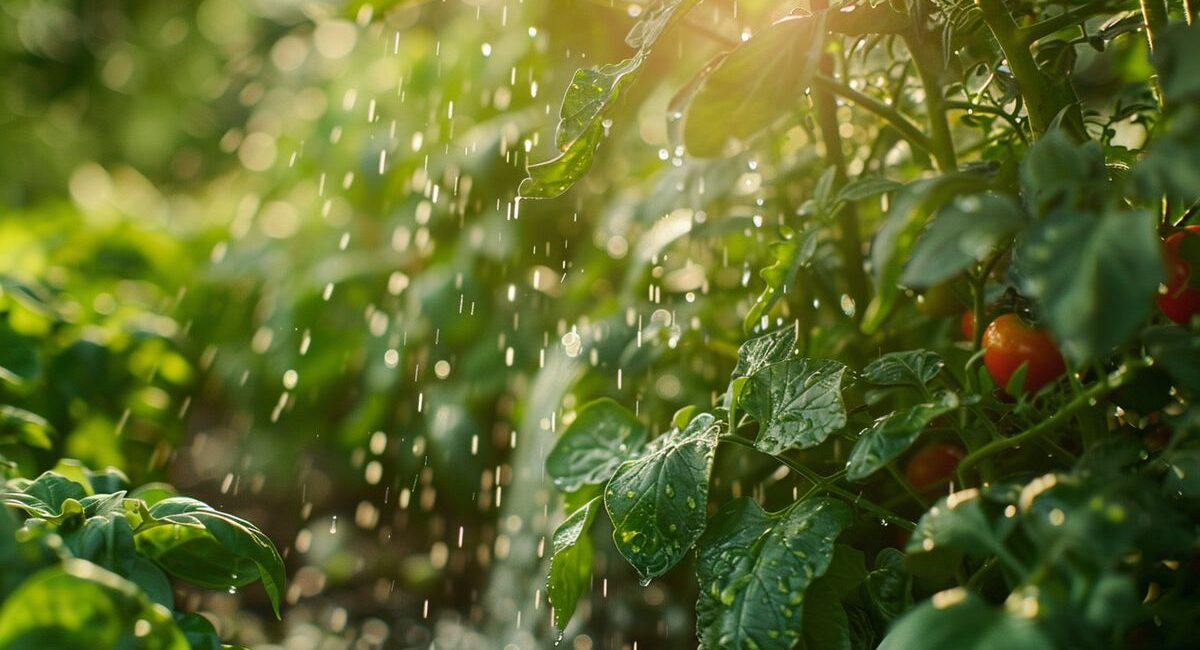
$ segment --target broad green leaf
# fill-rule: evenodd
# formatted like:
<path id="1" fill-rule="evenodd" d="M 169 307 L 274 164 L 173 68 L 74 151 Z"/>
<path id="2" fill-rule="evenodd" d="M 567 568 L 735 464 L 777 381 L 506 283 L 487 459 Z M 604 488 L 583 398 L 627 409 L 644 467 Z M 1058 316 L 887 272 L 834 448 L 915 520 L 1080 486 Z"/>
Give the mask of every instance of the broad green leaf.
<path id="1" fill-rule="evenodd" d="M 875 567 L 867 577 L 866 589 L 875 610 L 884 621 L 890 622 L 907 609 L 910 604 L 909 587 L 909 579 L 904 567 L 904 554 L 900 550 L 889 547 L 881 550 L 875 559 Z"/>
<path id="2" fill-rule="evenodd" d="M 619 96 L 621 91 L 635 76 L 645 58 L 643 53 L 639 52 L 634 56 L 619 63 L 577 70 L 565 94 L 560 110 L 560 120 L 556 134 L 556 145 L 564 152 L 577 140 L 584 136 L 608 111 Z"/>
<path id="3" fill-rule="evenodd" d="M 859 177 L 847 183 L 838 193 L 836 200 L 840 202 L 854 202 L 882 194 L 895 191 L 903 187 L 902 183 L 879 177 Z"/>
<path id="4" fill-rule="evenodd" d="M 1154 215 L 1144 210 L 1122 211 L 1112 208 L 1098 214 L 1068 209 L 1056 211 L 1036 224 L 1018 245 L 1014 262 L 1018 271 L 1021 293 L 1039 302 L 1038 310 L 1061 345 L 1065 357 L 1078 364 L 1106 355 L 1110 349 L 1125 342 L 1149 314 L 1159 284 L 1164 278 L 1164 266 Z"/>
<path id="5" fill-rule="evenodd" d="M 867 576 L 863 552 L 843 544 L 837 544 L 830 564 L 824 574 L 813 581 L 809 587 L 804 606 L 802 628 L 805 647 L 833 650 L 852 650 L 853 644 L 850 622 L 842 601 L 862 584 Z"/>
<path id="6" fill-rule="evenodd" d="M 517 192 L 521 198 L 553 198 L 562 194 L 586 174 L 591 165 L 596 150 L 604 136 L 605 130 L 601 122 L 597 120 L 579 138 L 575 140 L 558 156 L 548 161 L 528 166 L 527 171 L 529 177 L 522 181 Z"/>
<path id="7" fill-rule="evenodd" d="M 688 151 L 694 156 L 710 157 L 719 156 L 730 139 L 745 140 L 786 115 L 794 113 L 805 99 L 804 94 L 817 67 L 825 42 L 825 12 L 807 16 L 788 16 L 763 30 L 730 52 L 703 81 L 687 109 L 684 126 L 684 137 Z"/>
<path id="8" fill-rule="evenodd" d="M 106 516 L 91 516 L 79 527 L 63 535 L 63 541 L 74 557 L 87 560 L 103 568 L 122 576 L 128 576 L 131 572 L 136 555 L 132 526 L 123 513 L 110 513 Z"/>
<path id="9" fill-rule="evenodd" d="M 1103 152 L 1097 142 L 1079 144 L 1061 130 L 1056 129 L 1049 132 L 1030 148 L 1021 162 L 1020 174 L 1022 191 L 1027 208 L 1038 217 L 1047 216 L 1060 207 L 1066 208 L 1097 207 L 1103 204 L 1107 176 Z"/>
<path id="10" fill-rule="evenodd" d="M 936 418 L 954 410 L 959 406 L 958 396 L 953 393 L 944 391 L 934 403 L 923 403 L 879 418 L 869 427 L 862 432 L 850 455 L 847 465 L 847 479 L 860 481 L 870 476 L 907 450 L 918 438 L 923 430 Z"/>
<path id="11" fill-rule="evenodd" d="M 887 353 L 869 364 L 862 370 L 862 378 L 872 384 L 886 386 L 907 386 L 921 391 L 938 375 L 945 364 L 938 353 L 922 349 Z"/>
<path id="12" fill-rule="evenodd" d="M 720 427 L 709 413 L 698 414 L 683 431 L 676 429 L 652 442 L 643 457 L 622 464 L 605 489 L 604 501 L 614 527 L 613 538 L 617 549 L 636 570 L 643 581 L 662 575 L 681 560 L 704 530 L 709 480 Z"/>
<path id="13" fill-rule="evenodd" d="M 590 582 L 592 573 L 593 543 L 587 534 L 596 513 L 601 507 L 600 498 L 596 497 L 569 515 L 556 529 L 552 537 L 552 556 L 548 581 L 547 595 L 554 612 L 554 625 L 561 630 L 565 627 L 573 615 L 580 597 Z"/>
<path id="14" fill-rule="evenodd" d="M 51 449 L 53 445 L 54 428 L 47 420 L 36 414 L 10 405 L 0 405 L 0 444 L 8 442 L 14 442 L 41 449 Z"/>
<path id="15" fill-rule="evenodd" d="M 174 612 L 174 620 L 187 640 L 191 650 L 221 650 L 222 644 L 214 626 L 207 618 L 192 612 Z"/>
<path id="16" fill-rule="evenodd" d="M 870 260 L 875 279 L 876 292 L 863 314 L 862 330 L 869 334 L 878 330 L 891 312 L 899 295 L 901 275 L 915 243 L 930 217 L 955 196 L 980 192 L 986 189 L 987 182 L 981 177 L 968 174 L 952 174 L 914 182 L 898 192 L 885 220 L 873 239 Z"/>
<path id="17" fill-rule="evenodd" d="M 1051 650 L 1057 647 L 1038 627 L 1037 619 L 1024 617 L 989 605 L 978 596 L 961 588 L 936 593 L 932 599 L 923 603 L 899 619 L 879 646 L 879 650 L 910 650 L 918 647 L 924 650 L 961 650 L 968 647 L 974 650 Z"/>
<path id="18" fill-rule="evenodd" d="M 139 552 L 154 560 L 159 566 L 172 575 L 206 588 L 223 589 L 242 586 L 261 579 L 275 612 L 278 617 L 285 579 L 282 560 L 269 538 L 248 521 L 214 509 L 199 501 L 183 496 L 163 500 L 150 507 L 149 513 L 153 520 L 137 530 L 135 538 Z"/>
<path id="19" fill-rule="evenodd" d="M 589 403 L 580 408 L 576 418 L 559 437 L 546 459 L 546 469 L 557 487 L 565 491 L 574 491 L 587 484 L 602 484 L 610 478 L 621 463 L 637 456 L 645 442 L 648 431 L 632 413 L 611 399 L 603 398 Z"/>
<path id="20" fill-rule="evenodd" d="M 765 282 L 766 286 L 748 311 L 743 321 L 743 329 L 748 332 L 755 326 L 763 315 L 768 313 L 794 282 L 799 269 L 810 264 L 816 252 L 819 232 L 814 230 L 802 235 L 802 241 L 797 237 L 772 243 L 769 249 L 774 262 L 760 271 L 759 276 Z"/>
<path id="21" fill-rule="evenodd" d="M 85 560 L 67 559 L 60 565 L 45 569 L 31 577 L 9 596 L 0 610 L 0 646 L 10 650 L 94 650 L 98 648 L 136 648 L 140 650 L 189 650 L 188 643 L 166 608 L 149 602 L 135 585 L 115 574 Z"/>
<path id="22" fill-rule="evenodd" d="M 1142 332 L 1141 338 L 1148 352 L 1158 366 L 1164 369 L 1176 383 L 1179 388 L 1191 394 L 1200 394 L 1200 336 L 1184 328 L 1174 325 L 1165 325 L 1149 328 Z"/>
<path id="23" fill-rule="evenodd" d="M 87 476 L 94 493 L 98 494 L 115 493 L 126 490 L 130 483 L 129 478 L 120 470 L 113 467 L 109 467 L 100 471 L 88 471 Z"/>
<path id="24" fill-rule="evenodd" d="M 140 555 L 135 555 L 129 572 L 125 577 L 142 591 L 148 599 L 169 609 L 173 609 L 175 605 L 173 590 L 168 577 L 158 566 L 148 559 Z"/>
<path id="25" fill-rule="evenodd" d="M 79 483 L 54 472 L 46 471 L 33 481 L 25 479 L 14 479 L 9 481 L 0 496 L 0 503 L 25 511 L 28 515 L 50 520 L 58 520 L 74 514 L 82 514 L 83 510 L 79 501 L 88 495 Z"/>
<path id="26" fill-rule="evenodd" d="M 823 498 L 807 499 L 778 514 L 767 514 L 751 499 L 739 497 L 718 510 L 698 545 L 696 568 L 699 590 L 696 608 L 700 647 L 706 649 L 758 650 L 787 649 L 794 647 L 801 636 L 808 589 L 815 579 L 825 574 L 833 558 L 836 539 L 853 519 L 850 507 L 839 501 Z"/>
<path id="27" fill-rule="evenodd" d="M 748 340 L 739 347 L 738 358 L 732 378 L 744 377 L 752 375 L 768 365 L 790 359 L 795 355 L 799 324 L 795 322 L 790 326 L 784 327 L 759 337 Z"/>
<path id="28" fill-rule="evenodd" d="M 1019 205 L 1007 196 L 991 194 L 977 194 L 957 198 L 941 209 L 927 231 L 918 239 L 900 281 L 905 286 L 918 289 L 930 287 L 948 280 L 977 261 L 984 259 L 999 243 L 1019 230 L 1024 225 L 1024 216 Z"/>
<path id="29" fill-rule="evenodd" d="M 964 554 L 973 557 L 981 557 L 988 554 L 1008 556 L 1003 542 L 1017 525 L 1016 512 L 1017 492 L 1006 486 L 992 486 L 981 490 L 973 488 L 959 491 L 942 498 L 922 516 L 907 545 L 908 567 L 916 575 L 941 576 L 953 571 Z"/>
<path id="30" fill-rule="evenodd" d="M 820 444 L 832 433 L 846 425 L 846 411 L 841 392 L 842 382 L 846 369 L 845 365 L 833 360 L 802 359 L 771 364 L 754 373 L 741 400 L 741 406 L 759 422 L 760 427 L 755 446 L 765 453 L 776 455 L 792 448 L 809 448 Z"/>
<path id="31" fill-rule="evenodd" d="M 665 31 L 673 24 L 680 19 L 701 0 L 656 0 L 644 10 L 642 16 L 626 36 L 626 44 L 635 49 L 645 49 L 651 47 L 661 35 Z"/>

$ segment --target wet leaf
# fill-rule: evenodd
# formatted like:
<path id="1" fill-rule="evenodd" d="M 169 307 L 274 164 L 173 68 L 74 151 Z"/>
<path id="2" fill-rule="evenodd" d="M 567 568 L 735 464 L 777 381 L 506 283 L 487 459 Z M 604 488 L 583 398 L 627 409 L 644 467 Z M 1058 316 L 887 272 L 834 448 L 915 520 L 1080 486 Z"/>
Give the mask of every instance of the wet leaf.
<path id="1" fill-rule="evenodd" d="M 602 484 L 610 478 L 621 463 L 637 456 L 646 440 L 647 430 L 629 411 L 611 399 L 606 398 L 591 402 L 580 408 L 575 419 L 560 436 L 546 459 L 546 470 L 559 488 L 565 491 L 574 491 L 587 484 Z"/>
<path id="2" fill-rule="evenodd" d="M 915 647 L 930 650 L 959 650 L 963 648 L 982 650 L 1051 650 L 1057 646 L 1038 629 L 1036 619 L 1016 617 L 989 605 L 978 596 L 960 588 L 939 593 L 899 619 L 879 646 L 879 650 L 908 650 Z"/>
<path id="3" fill-rule="evenodd" d="M 768 365 L 792 358 L 795 354 L 798 324 L 793 324 L 744 342 L 738 350 L 738 360 L 733 373 L 734 378 L 743 377 L 752 375 Z"/>
<path id="4" fill-rule="evenodd" d="M 956 409 L 960 403 L 955 393 L 943 392 L 934 403 L 923 403 L 879 418 L 869 427 L 862 432 L 850 455 L 847 465 L 847 479 L 860 481 L 870 476 L 907 450 L 919 437 L 922 431 L 935 419 Z"/>
<path id="5" fill-rule="evenodd" d="M 768 365 L 751 375 L 747 389 L 741 399 L 741 406 L 761 424 L 755 446 L 767 454 L 778 454 L 792 448 L 809 448 L 817 445 L 846 424 L 846 411 L 840 389 L 847 366 L 831 360 L 802 359 Z"/>
<path id="6" fill-rule="evenodd" d="M 1019 205 L 1012 199 L 1006 196 L 990 194 L 977 194 L 957 198 L 941 209 L 929 228 L 918 240 L 901 277 L 901 284 L 914 289 L 926 288 L 949 280 L 975 262 L 983 260 L 995 247 L 1024 226 L 1024 216 Z"/>
<path id="7" fill-rule="evenodd" d="M 554 610 L 554 625 L 562 631 L 573 615 L 580 597 L 590 582 L 592 573 L 593 543 L 587 533 L 601 504 L 598 496 L 568 515 L 556 529 L 552 537 L 552 556 L 547 591 L 549 601 Z"/>
<path id="8" fill-rule="evenodd" d="M 862 378 L 870 383 L 883 386 L 905 386 L 922 390 L 938 375 L 945 364 L 937 353 L 923 349 L 887 353 L 869 364 L 862 370 Z"/>

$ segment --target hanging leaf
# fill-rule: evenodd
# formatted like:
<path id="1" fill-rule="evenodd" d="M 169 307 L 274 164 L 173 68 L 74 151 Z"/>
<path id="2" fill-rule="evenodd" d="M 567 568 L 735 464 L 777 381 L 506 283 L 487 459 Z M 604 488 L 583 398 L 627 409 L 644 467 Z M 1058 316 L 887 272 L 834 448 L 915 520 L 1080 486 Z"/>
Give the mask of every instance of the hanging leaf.
<path id="1" fill-rule="evenodd" d="M 906 351 L 887 353 L 869 364 L 862 370 L 862 378 L 872 384 L 887 386 L 906 386 L 922 391 L 942 370 L 944 363 L 937 353 L 926 350 L 910 350 Z"/>
<path id="2" fill-rule="evenodd" d="M 901 278 L 901 284 L 911 288 L 922 289 L 947 281 L 977 261 L 983 260 L 996 246 L 1019 230 L 1024 224 L 1024 216 L 1019 205 L 1010 197 L 991 194 L 977 194 L 957 198 L 941 209 L 934 221 L 917 242 Z"/>
<path id="3" fill-rule="evenodd" d="M 583 485 L 604 483 L 611 477 L 621 463 L 637 456 L 646 440 L 647 429 L 626 409 L 611 399 L 604 398 L 589 403 L 580 408 L 575 419 L 557 440 L 546 460 L 546 470 L 560 489 L 568 492 L 577 490 Z"/>
<path id="4" fill-rule="evenodd" d="M 573 615 L 580 597 L 590 582 L 592 573 L 593 547 L 591 539 L 587 534 L 597 511 L 601 506 L 598 496 L 570 514 L 558 527 L 552 537 L 552 555 L 547 590 L 548 599 L 553 609 L 554 625 L 562 631 Z"/>
<path id="5" fill-rule="evenodd" d="M 663 574 L 680 561 L 704 530 L 709 480 L 720 426 L 709 413 L 698 414 L 683 431 L 676 429 L 653 442 L 642 457 L 622 464 L 605 489 L 604 502 L 614 526 L 613 538 L 617 549 L 636 570 L 644 582 Z"/>
<path id="6" fill-rule="evenodd" d="M 589 127 L 580 138 L 571 143 L 559 156 L 548 161 L 532 165 L 527 168 L 528 178 L 522 181 L 517 192 L 521 198 L 553 198 L 562 194 L 584 176 L 590 167 L 597 148 L 603 138 L 605 130 L 599 121 Z"/>
<path id="7" fill-rule="evenodd" d="M 847 465 L 847 477 L 851 480 L 860 481 L 870 476 L 906 451 L 919 437 L 921 433 L 933 420 L 958 408 L 959 402 L 957 395 L 944 391 L 935 402 L 920 404 L 879 418 L 869 427 L 862 432 L 850 455 Z"/>
<path id="8" fill-rule="evenodd" d="M 817 445 L 846 424 L 846 413 L 840 387 L 846 370 L 845 364 L 830 360 L 802 359 L 771 364 L 753 374 L 741 399 L 741 406 L 761 424 L 755 446 L 765 453 L 776 455 L 792 448 L 809 448 Z"/>
<path id="9" fill-rule="evenodd" d="M 794 283 L 799 269 L 808 266 L 816 253 L 819 236 L 818 231 L 814 230 L 803 235 L 802 242 L 799 236 L 794 238 L 772 243 L 769 249 L 774 262 L 760 271 L 759 276 L 767 285 L 751 307 L 743 321 L 743 329 L 748 332 L 757 324 L 761 317 L 769 311 Z"/>
<path id="10" fill-rule="evenodd" d="M 739 497 L 718 510 L 698 545 L 696 568 L 699 590 L 696 608 L 700 646 L 705 649 L 750 648 L 765 650 L 793 648 L 801 637 L 808 590 L 813 581 L 827 572 L 833 558 L 836 539 L 853 519 L 850 507 L 839 501 L 821 498 L 805 500 L 778 514 L 767 514 L 751 499 Z"/>
<path id="11" fill-rule="evenodd" d="M 687 108 L 684 127 L 684 139 L 689 153 L 701 157 L 719 156 L 730 139 L 745 140 L 785 116 L 796 112 L 805 100 L 804 93 L 815 73 L 825 42 L 825 12 L 806 16 L 790 16 L 780 20 L 732 50 L 703 81 Z"/>

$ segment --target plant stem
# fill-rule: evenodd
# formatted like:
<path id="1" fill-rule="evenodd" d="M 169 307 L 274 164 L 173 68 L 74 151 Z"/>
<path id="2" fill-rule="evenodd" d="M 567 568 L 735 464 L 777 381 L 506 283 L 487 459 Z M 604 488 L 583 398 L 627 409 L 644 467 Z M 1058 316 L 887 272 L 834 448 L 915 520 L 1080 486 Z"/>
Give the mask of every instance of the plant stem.
<path id="1" fill-rule="evenodd" d="M 1048 130 L 1060 113 L 1066 112 L 1062 123 L 1067 132 L 1080 142 L 1086 140 L 1087 136 L 1078 102 L 1069 84 L 1047 78 L 1038 67 L 1031 53 L 1027 34 L 1018 27 L 1003 0 L 975 0 L 985 23 L 998 43 L 1021 92 L 1035 136 L 1039 136 Z"/>
<path id="2" fill-rule="evenodd" d="M 891 511 L 845 489 L 835 484 L 833 480 L 841 474 L 836 474 L 832 477 L 823 477 L 812 470 L 793 460 L 785 457 L 768 454 L 757 448 L 754 441 L 736 434 L 727 434 L 720 437 L 720 441 L 728 442 L 769 455 L 811 483 L 816 491 L 823 491 L 831 493 L 850 501 L 855 505 L 890 524 L 894 524 L 911 531 L 915 529 L 915 524 Z"/>
<path id="3" fill-rule="evenodd" d="M 1023 30 L 1024 41 L 1031 44 L 1041 39 L 1056 33 L 1068 27 L 1080 23 L 1090 17 L 1108 9 L 1109 0 L 1097 0 L 1097 1 L 1077 6 L 1062 13 L 1043 20 L 1028 27 Z"/>
<path id="4" fill-rule="evenodd" d="M 1064 423 L 1078 411 L 1091 405 L 1095 401 L 1104 397 L 1127 382 L 1133 375 L 1136 370 L 1150 365 L 1146 360 L 1137 360 L 1128 363 L 1083 391 L 1048 417 L 1019 433 L 1007 438 L 996 440 L 969 454 L 960 462 L 957 472 L 960 483 L 965 484 L 965 478 L 973 467 L 982 461 L 1006 449 L 1017 446 L 1051 432 Z"/>
<path id="5" fill-rule="evenodd" d="M 885 120 L 893 127 L 911 144 L 931 154 L 934 154 L 934 146 L 929 137 L 901 113 L 892 106 L 876 98 L 856 90 L 841 82 L 829 76 L 819 74 L 814 77 L 814 85 L 830 92 L 845 99 Z"/>
<path id="6" fill-rule="evenodd" d="M 1167 26 L 1168 18 L 1166 6 L 1162 0 L 1139 0 L 1146 31 L 1147 40 L 1152 56 L 1155 51 L 1157 41 L 1161 31 Z"/>
<path id="7" fill-rule="evenodd" d="M 912 56 L 925 93 L 926 107 L 934 156 L 940 169 L 944 172 L 949 173 L 957 170 L 957 160 L 946 114 L 945 99 L 940 78 L 940 73 L 943 67 L 943 58 L 940 48 L 931 49 L 928 44 L 940 42 L 929 38 L 919 39 L 915 30 L 924 28 L 915 24 L 914 30 L 905 34 L 904 39 Z"/>

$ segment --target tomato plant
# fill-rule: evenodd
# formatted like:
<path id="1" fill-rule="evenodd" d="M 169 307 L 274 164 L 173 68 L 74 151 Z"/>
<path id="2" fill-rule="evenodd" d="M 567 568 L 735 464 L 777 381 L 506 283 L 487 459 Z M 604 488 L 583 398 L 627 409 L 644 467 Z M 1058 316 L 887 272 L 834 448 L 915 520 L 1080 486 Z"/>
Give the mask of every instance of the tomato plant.
<path id="1" fill-rule="evenodd" d="M 650 401 L 629 402 L 583 381 L 572 395 L 602 397 L 572 410 L 545 467 L 564 494 L 562 523 L 554 534 L 548 593 L 555 625 L 569 629 L 610 525 L 612 546 L 646 585 L 690 564 L 696 583 L 696 629 L 701 648 L 884 647 L 1107 647 L 1136 628 L 1160 647 L 1184 647 L 1195 628 L 1182 603 L 1192 601 L 1184 568 L 1196 554 L 1196 497 L 1180 480 L 1195 467 L 1193 450 L 1196 331 L 1157 323 L 1152 308 L 1159 284 L 1167 279 L 1169 301 L 1189 267 L 1174 262 L 1166 279 L 1160 234 L 1192 219 L 1198 199 L 1194 132 L 1200 99 L 1183 62 L 1197 50 L 1191 11 L 1154 3 L 853 2 L 788 13 L 784 3 L 756 4 L 756 28 L 729 38 L 719 9 L 686 0 L 654 2 L 626 38 L 633 55 L 619 63 L 579 69 L 565 93 L 555 134 L 556 157 L 529 166 L 521 197 L 546 200 L 566 194 L 585 207 L 595 194 L 573 187 L 617 168 L 602 151 L 620 137 L 625 99 L 672 78 L 661 69 L 683 67 L 668 108 L 663 181 L 644 195 L 657 228 L 689 235 L 655 252 L 648 284 L 652 303 L 669 305 L 670 323 L 705 322 L 670 337 L 670 348 L 716 354 L 712 399 L 697 394 L 673 416 Z M 738 323 L 704 306 L 737 300 L 737 285 L 714 280 L 680 302 L 659 279 L 707 259 L 703 242 L 722 247 L 722 264 L 760 265 L 760 284 Z M 1148 454 L 1134 452 L 1145 421 L 1111 401 L 1165 380 L 1173 389 L 1168 401 L 1136 401 L 1164 412 L 1172 438 Z M 687 43 L 672 60 L 656 58 L 660 38 Z M 902 556 L 888 547 L 892 528 L 913 531 Z M 650 367 L 666 373 L 685 361 L 666 350 Z M 968 307 L 956 329 L 916 315 L 958 314 Z M 1161 575 L 1171 596 L 1146 595 L 1148 576 Z M 1094 74 L 1097 65 L 1122 78 L 1118 91 Z M 941 483 L 948 492 L 931 505 L 922 492 Z M 1062 389 L 1026 399 L 1058 380 Z M 734 181 L 752 183 L 744 197 Z"/>

